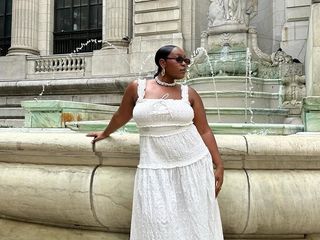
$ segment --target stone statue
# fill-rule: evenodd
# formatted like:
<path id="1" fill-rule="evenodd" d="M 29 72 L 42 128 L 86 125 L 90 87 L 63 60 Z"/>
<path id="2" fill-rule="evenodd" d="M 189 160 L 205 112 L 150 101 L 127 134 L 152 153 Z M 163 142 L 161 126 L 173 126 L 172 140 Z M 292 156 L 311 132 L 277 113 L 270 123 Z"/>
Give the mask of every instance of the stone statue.
<path id="1" fill-rule="evenodd" d="M 272 65 L 275 66 L 277 66 L 281 64 L 288 63 L 292 63 L 293 61 L 292 56 L 289 55 L 280 48 L 277 51 L 271 54 Z"/>
<path id="2" fill-rule="evenodd" d="M 306 87 L 305 85 L 306 83 L 304 74 L 303 76 L 294 75 L 296 76 L 285 77 L 283 80 L 283 83 L 285 87 L 284 92 L 284 105 L 289 103 L 293 105 L 300 103 L 301 105 L 302 100 L 306 95 Z"/>
<path id="3" fill-rule="evenodd" d="M 249 25 L 249 19 L 256 15 L 257 9 L 257 0 L 210 0 L 211 2 L 209 7 L 208 18 L 208 28 L 228 24 L 243 24 L 247 26 Z"/>
<path id="4" fill-rule="evenodd" d="M 209 5 L 208 20 L 208 27 L 211 27 L 223 25 L 227 20 L 227 18 L 225 8 L 225 1 L 221 0 L 210 0 L 211 2 L 210 7 Z"/>

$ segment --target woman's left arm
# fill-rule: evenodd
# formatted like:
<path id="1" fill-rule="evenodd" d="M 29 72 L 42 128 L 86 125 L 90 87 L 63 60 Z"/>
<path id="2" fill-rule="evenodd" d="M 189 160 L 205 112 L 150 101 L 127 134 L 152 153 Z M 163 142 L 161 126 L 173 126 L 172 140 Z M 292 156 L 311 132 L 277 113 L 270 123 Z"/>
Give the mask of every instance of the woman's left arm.
<path id="1" fill-rule="evenodd" d="M 217 197 L 223 183 L 224 168 L 217 145 L 215 138 L 209 125 L 207 121 L 206 115 L 202 101 L 198 93 L 193 89 L 189 87 L 189 99 L 192 107 L 194 111 L 194 123 L 197 129 L 208 149 L 212 157 L 213 162 L 216 167 L 215 174 L 216 184 L 215 188 Z"/>

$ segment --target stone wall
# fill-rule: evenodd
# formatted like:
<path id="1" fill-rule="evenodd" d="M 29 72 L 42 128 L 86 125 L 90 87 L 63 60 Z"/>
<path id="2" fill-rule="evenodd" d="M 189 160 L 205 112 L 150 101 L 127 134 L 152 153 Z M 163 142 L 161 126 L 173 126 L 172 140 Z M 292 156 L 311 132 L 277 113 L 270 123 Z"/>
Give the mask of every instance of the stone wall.
<path id="1" fill-rule="evenodd" d="M 286 52 L 294 58 L 298 59 L 303 63 L 305 59 L 306 48 L 307 44 L 306 44 L 308 33 L 311 0 L 286 0 L 285 19 L 285 23 L 282 28 L 282 35 L 280 47 Z"/>

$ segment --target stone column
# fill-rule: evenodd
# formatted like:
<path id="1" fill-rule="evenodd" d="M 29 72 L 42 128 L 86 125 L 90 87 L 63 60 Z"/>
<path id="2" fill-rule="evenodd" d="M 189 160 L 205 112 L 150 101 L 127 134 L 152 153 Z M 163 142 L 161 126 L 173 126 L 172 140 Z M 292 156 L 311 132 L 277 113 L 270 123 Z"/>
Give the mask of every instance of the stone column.
<path id="1" fill-rule="evenodd" d="M 131 5 L 129 2 L 133 0 L 109 0 L 107 1 L 103 1 L 103 49 L 112 48 L 111 44 L 118 48 L 127 47 L 129 43 L 129 37 L 130 33 L 129 26 L 129 12 L 131 9 Z"/>
<path id="2" fill-rule="evenodd" d="M 39 6 L 39 0 L 13 0 L 12 17 L 12 27 L 11 46 L 8 55 L 39 55 L 38 46 L 38 28 Z"/>
<path id="3" fill-rule="evenodd" d="M 320 76 L 319 78 L 320 70 L 320 11 L 320 1 L 313 0 L 313 4 L 311 6 L 311 13 L 309 27 L 309 32 L 307 46 L 305 67 L 306 71 L 306 81 L 307 97 L 303 101 L 303 118 L 305 127 L 305 131 L 320 132 Z"/>
<path id="4" fill-rule="evenodd" d="M 309 32 L 307 45 L 306 58 L 305 66 L 306 70 L 307 84 L 307 96 L 320 96 L 320 80 L 319 76 L 320 72 L 320 64 L 319 60 L 320 54 L 320 3 L 316 3 L 316 0 L 311 6 L 311 14 L 309 24 Z"/>

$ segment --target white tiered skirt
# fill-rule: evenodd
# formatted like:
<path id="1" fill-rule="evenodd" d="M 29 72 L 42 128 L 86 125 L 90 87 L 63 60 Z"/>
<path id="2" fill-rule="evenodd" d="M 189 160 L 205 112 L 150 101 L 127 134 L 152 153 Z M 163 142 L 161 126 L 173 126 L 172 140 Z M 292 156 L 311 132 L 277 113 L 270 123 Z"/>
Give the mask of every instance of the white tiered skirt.
<path id="1" fill-rule="evenodd" d="M 219 209 L 217 200 L 215 197 L 215 183 L 213 167 L 210 154 L 205 157 L 189 165 L 180 167 L 160 169 L 142 168 L 137 169 L 135 180 L 130 240 L 223 240 L 223 234 Z"/>

